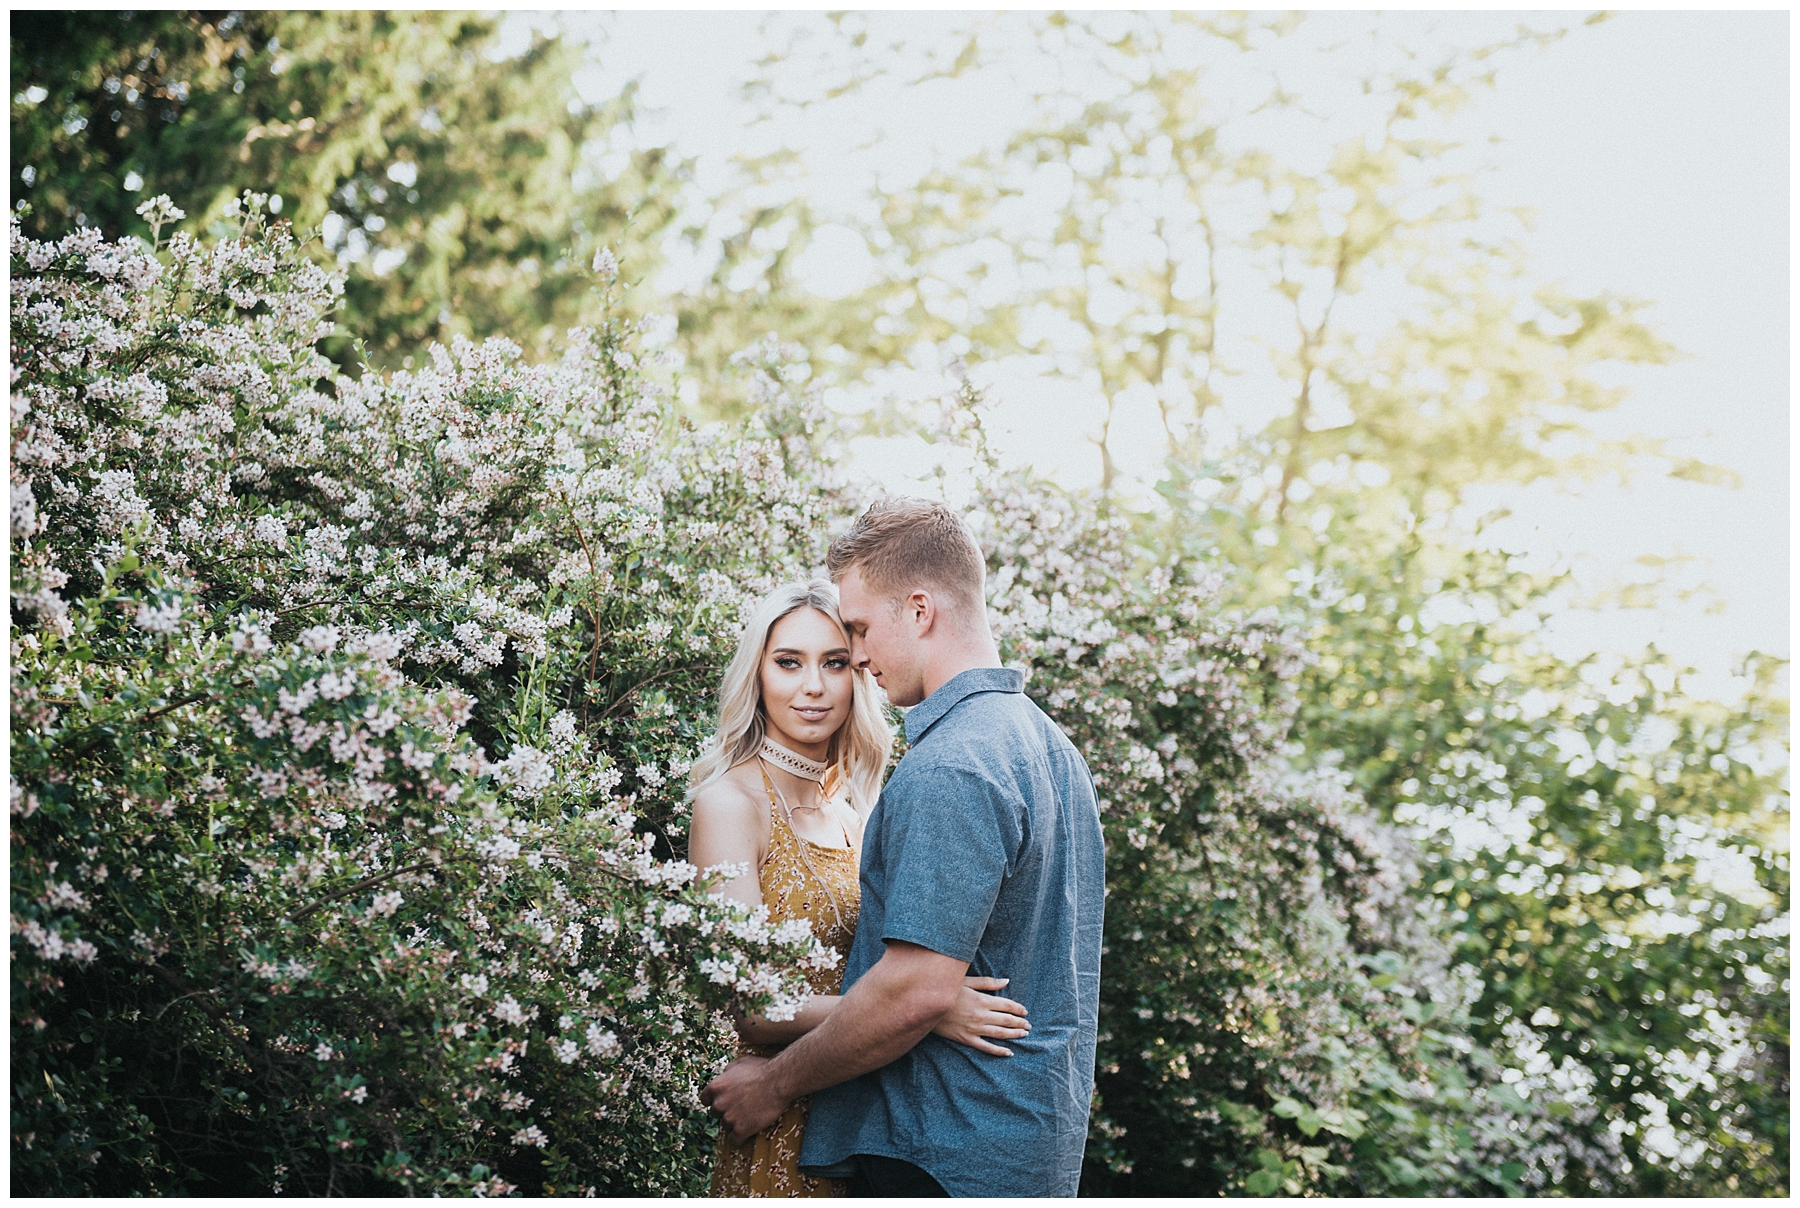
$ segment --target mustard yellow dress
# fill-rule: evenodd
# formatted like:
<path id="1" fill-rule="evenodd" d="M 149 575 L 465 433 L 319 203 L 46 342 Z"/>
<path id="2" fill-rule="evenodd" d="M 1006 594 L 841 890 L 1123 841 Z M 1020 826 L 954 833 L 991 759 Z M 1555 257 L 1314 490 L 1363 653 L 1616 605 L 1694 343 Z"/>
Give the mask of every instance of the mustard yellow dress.
<path id="1" fill-rule="evenodd" d="M 772 924 L 801 917 L 809 921 L 816 937 L 846 958 L 854 935 L 860 903 L 857 857 L 849 847 L 828 848 L 799 836 L 784 817 L 765 772 L 765 788 L 770 800 L 771 834 L 768 858 L 759 871 L 760 890 Z M 775 1125 L 739 1146 L 730 1145 L 723 1130 L 719 1138 L 712 1179 L 714 1197 L 833 1197 L 846 1195 L 845 1182 L 800 1174 L 797 1165 L 811 1097 L 794 1101 Z M 836 994 L 840 986 L 842 964 L 830 970 L 807 970 L 806 977 L 814 994 Z M 740 1039 L 737 1054 L 771 1058 L 785 1046 L 748 1044 Z"/>

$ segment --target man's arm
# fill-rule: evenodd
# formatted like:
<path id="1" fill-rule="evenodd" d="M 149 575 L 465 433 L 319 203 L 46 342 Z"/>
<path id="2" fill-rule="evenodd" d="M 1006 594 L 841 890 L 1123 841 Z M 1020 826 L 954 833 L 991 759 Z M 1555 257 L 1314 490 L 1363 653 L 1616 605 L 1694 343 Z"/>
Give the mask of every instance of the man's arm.
<path id="1" fill-rule="evenodd" d="M 724 1119 L 734 1145 L 773 1125 L 793 1100 L 889 1064 L 922 1040 L 956 1001 L 968 963 L 904 941 L 890 941 L 881 959 L 844 995 L 826 1021 L 771 1060 L 741 1058 L 707 1085 L 701 1098 Z"/>

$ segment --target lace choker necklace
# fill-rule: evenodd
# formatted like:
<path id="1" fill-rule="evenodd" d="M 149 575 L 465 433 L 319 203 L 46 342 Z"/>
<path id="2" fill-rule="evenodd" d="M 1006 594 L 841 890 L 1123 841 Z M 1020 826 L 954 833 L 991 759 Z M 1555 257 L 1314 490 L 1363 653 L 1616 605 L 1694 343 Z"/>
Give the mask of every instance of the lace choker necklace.
<path id="1" fill-rule="evenodd" d="M 831 764 L 808 759 L 775 742 L 765 735 L 761 740 L 759 754 L 779 767 L 796 775 L 816 782 L 823 785 Z"/>

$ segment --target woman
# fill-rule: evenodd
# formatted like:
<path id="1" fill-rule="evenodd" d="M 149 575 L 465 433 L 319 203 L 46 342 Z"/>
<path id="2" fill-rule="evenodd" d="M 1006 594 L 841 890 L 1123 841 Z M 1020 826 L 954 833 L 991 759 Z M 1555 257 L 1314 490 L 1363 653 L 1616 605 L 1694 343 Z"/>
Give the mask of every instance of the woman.
<path id="1" fill-rule="evenodd" d="M 690 861 L 703 868 L 729 863 L 744 863 L 751 870 L 724 885 L 724 893 L 752 907 L 767 905 L 770 923 L 804 917 L 820 940 L 847 955 L 859 911 L 858 857 L 862 825 L 879 794 L 892 740 L 872 678 L 853 668 L 833 584 L 817 580 L 777 587 L 756 608 L 722 681 L 717 732 L 690 775 Z M 711 1189 L 715 1196 L 833 1196 L 845 1194 L 843 1183 L 800 1174 L 797 1164 L 809 1100 L 794 1103 L 774 1127 L 735 1147 L 721 1134 Z M 1022 1005 L 984 992 L 1005 986 L 1005 979 L 968 978 L 957 1006 L 934 1029 L 942 1036 L 1003 1058 L 1011 1053 L 991 1042 L 1029 1033 Z M 776 1022 L 749 1015 L 738 1022 L 740 1055 L 770 1056 L 825 1020 L 837 1002 L 838 972 L 808 972 L 813 996 L 792 1020 Z"/>

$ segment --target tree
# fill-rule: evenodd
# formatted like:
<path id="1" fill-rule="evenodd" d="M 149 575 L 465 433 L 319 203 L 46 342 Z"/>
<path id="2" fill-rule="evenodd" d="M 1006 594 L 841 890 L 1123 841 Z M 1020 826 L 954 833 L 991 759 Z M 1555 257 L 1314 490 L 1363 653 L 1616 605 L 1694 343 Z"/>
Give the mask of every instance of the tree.
<path id="1" fill-rule="evenodd" d="M 1344 768 L 1377 816 L 1403 824 L 1419 843 L 1420 885 L 1442 902 L 1456 957 L 1483 971 L 1470 1032 L 1512 1066 L 1509 1085 L 1563 1125 L 1541 1133 L 1527 1185 L 1566 1194 L 1784 1194 L 1786 1186 L 1788 1024 L 1786 722 L 1776 660 L 1751 655 L 1747 696 L 1732 707 L 1685 698 L 1679 669 L 1655 651 L 1608 666 L 1596 657 L 1571 666 L 1543 653 L 1531 636 L 1556 605 L 1546 587 L 1499 556 L 1468 552 L 1431 581 L 1419 540 L 1377 564 L 1345 556 L 1302 568 L 1318 661 L 1302 675 L 1299 725 L 1314 759 Z"/>
<path id="2" fill-rule="evenodd" d="M 1439 54 L 1391 54 L 1363 79 L 1364 119 L 1311 164 L 1289 163 L 1257 114 L 1305 115 L 1305 97 L 1232 79 L 1241 49 L 1295 33 L 1285 20 L 1119 16 L 979 21 L 915 39 L 853 14 L 812 47 L 790 102 L 824 108 L 887 74 L 917 83 L 1001 70 L 1037 89 L 1037 110 L 999 147 L 883 185 L 864 213 L 828 216 L 861 231 L 877 255 L 877 281 L 795 329 L 820 373 L 841 362 L 843 381 L 926 349 L 1034 364 L 1085 385 L 1101 403 L 1102 493 L 1141 536 L 1140 574 L 1195 563 L 1227 569 L 1226 601 L 1282 607 L 1303 626 L 1315 664 L 1297 675 L 1300 763 L 1344 771 L 1379 819 L 1398 822 L 1418 848 L 1414 907 L 1438 935 L 1349 936 L 1385 985 L 1406 987 L 1465 961 L 1478 979 L 1467 1002 L 1443 993 L 1409 1045 L 1463 1113 L 1422 1120 L 1397 1062 L 1286 1102 L 1300 1141 L 1355 1118 L 1351 1185 L 1447 1189 L 1481 1165 L 1545 1190 L 1665 1193 L 1785 1188 L 1786 912 L 1778 704 L 1764 687 L 1724 711 L 1683 699 L 1678 675 L 1654 657 L 1614 669 L 1562 665 L 1533 648 L 1529 632 L 1565 596 L 1490 553 L 1462 506 L 1473 486 L 1655 470 L 1712 482 L 1728 476 L 1646 441 L 1601 440 L 1586 421 L 1624 398 L 1593 373 L 1606 360 L 1660 363 L 1673 355 L 1626 298 L 1573 296 L 1540 285 L 1519 252 L 1482 223 L 1481 194 L 1429 126 L 1492 80 L 1495 58 L 1543 40 L 1530 32 Z M 1195 1118 L 1188 1088 L 1142 1070 L 1101 1087 L 1108 1119 L 1134 1118 L 1123 1139 L 1097 1127 L 1095 1186 L 1168 1192 L 1251 1184 L 1232 1166 L 1245 1143 Z M 1156 1040 L 1227 1015 L 1180 963 L 1232 968 L 1230 954 L 1192 929 L 1202 884 L 1171 865 L 1127 900 L 1165 903 L 1157 930 L 1132 922 L 1150 954 L 1108 989 L 1158 1000 Z M 1154 495 L 1123 480 L 1114 461 L 1113 422 L 1128 408 L 1154 408 L 1166 461 Z M 1252 381 L 1288 401 L 1283 412 L 1236 432 L 1226 405 Z M 800 237 L 827 220 L 797 200 L 794 213 L 758 212 Z M 1502 1101 L 1510 1106 L 1461 1147 L 1435 1143 Z M 1287 1186 L 1296 1156 L 1272 1153 L 1257 1188 Z M 1740 897 L 1704 888 L 1728 864 Z M 1488 847 L 1450 838 L 1499 823 Z M 929 408 L 894 425 L 930 431 Z"/>
<path id="3" fill-rule="evenodd" d="M 309 237 L 311 253 L 347 275 L 341 318 L 381 364 L 396 367 L 431 341 L 507 332 L 541 354 L 551 333 L 594 318 L 588 287 L 590 264 L 603 247 L 645 272 L 654 266 L 659 234 L 671 220 L 682 169 L 658 151 L 609 153 L 632 117 L 630 93 L 593 107 L 579 99 L 570 81 L 580 48 L 541 36 L 518 58 L 498 57 L 494 20 L 468 13 L 345 13 L 30 13 L 12 24 L 13 156 L 27 233 L 43 238 L 92 224 L 110 237 L 147 230 L 133 211 L 145 195 L 166 190 L 191 212 L 191 228 L 205 231 L 245 188 L 271 195 L 271 205 Z M 329 349 L 343 364 L 355 361 L 346 337 Z"/>

